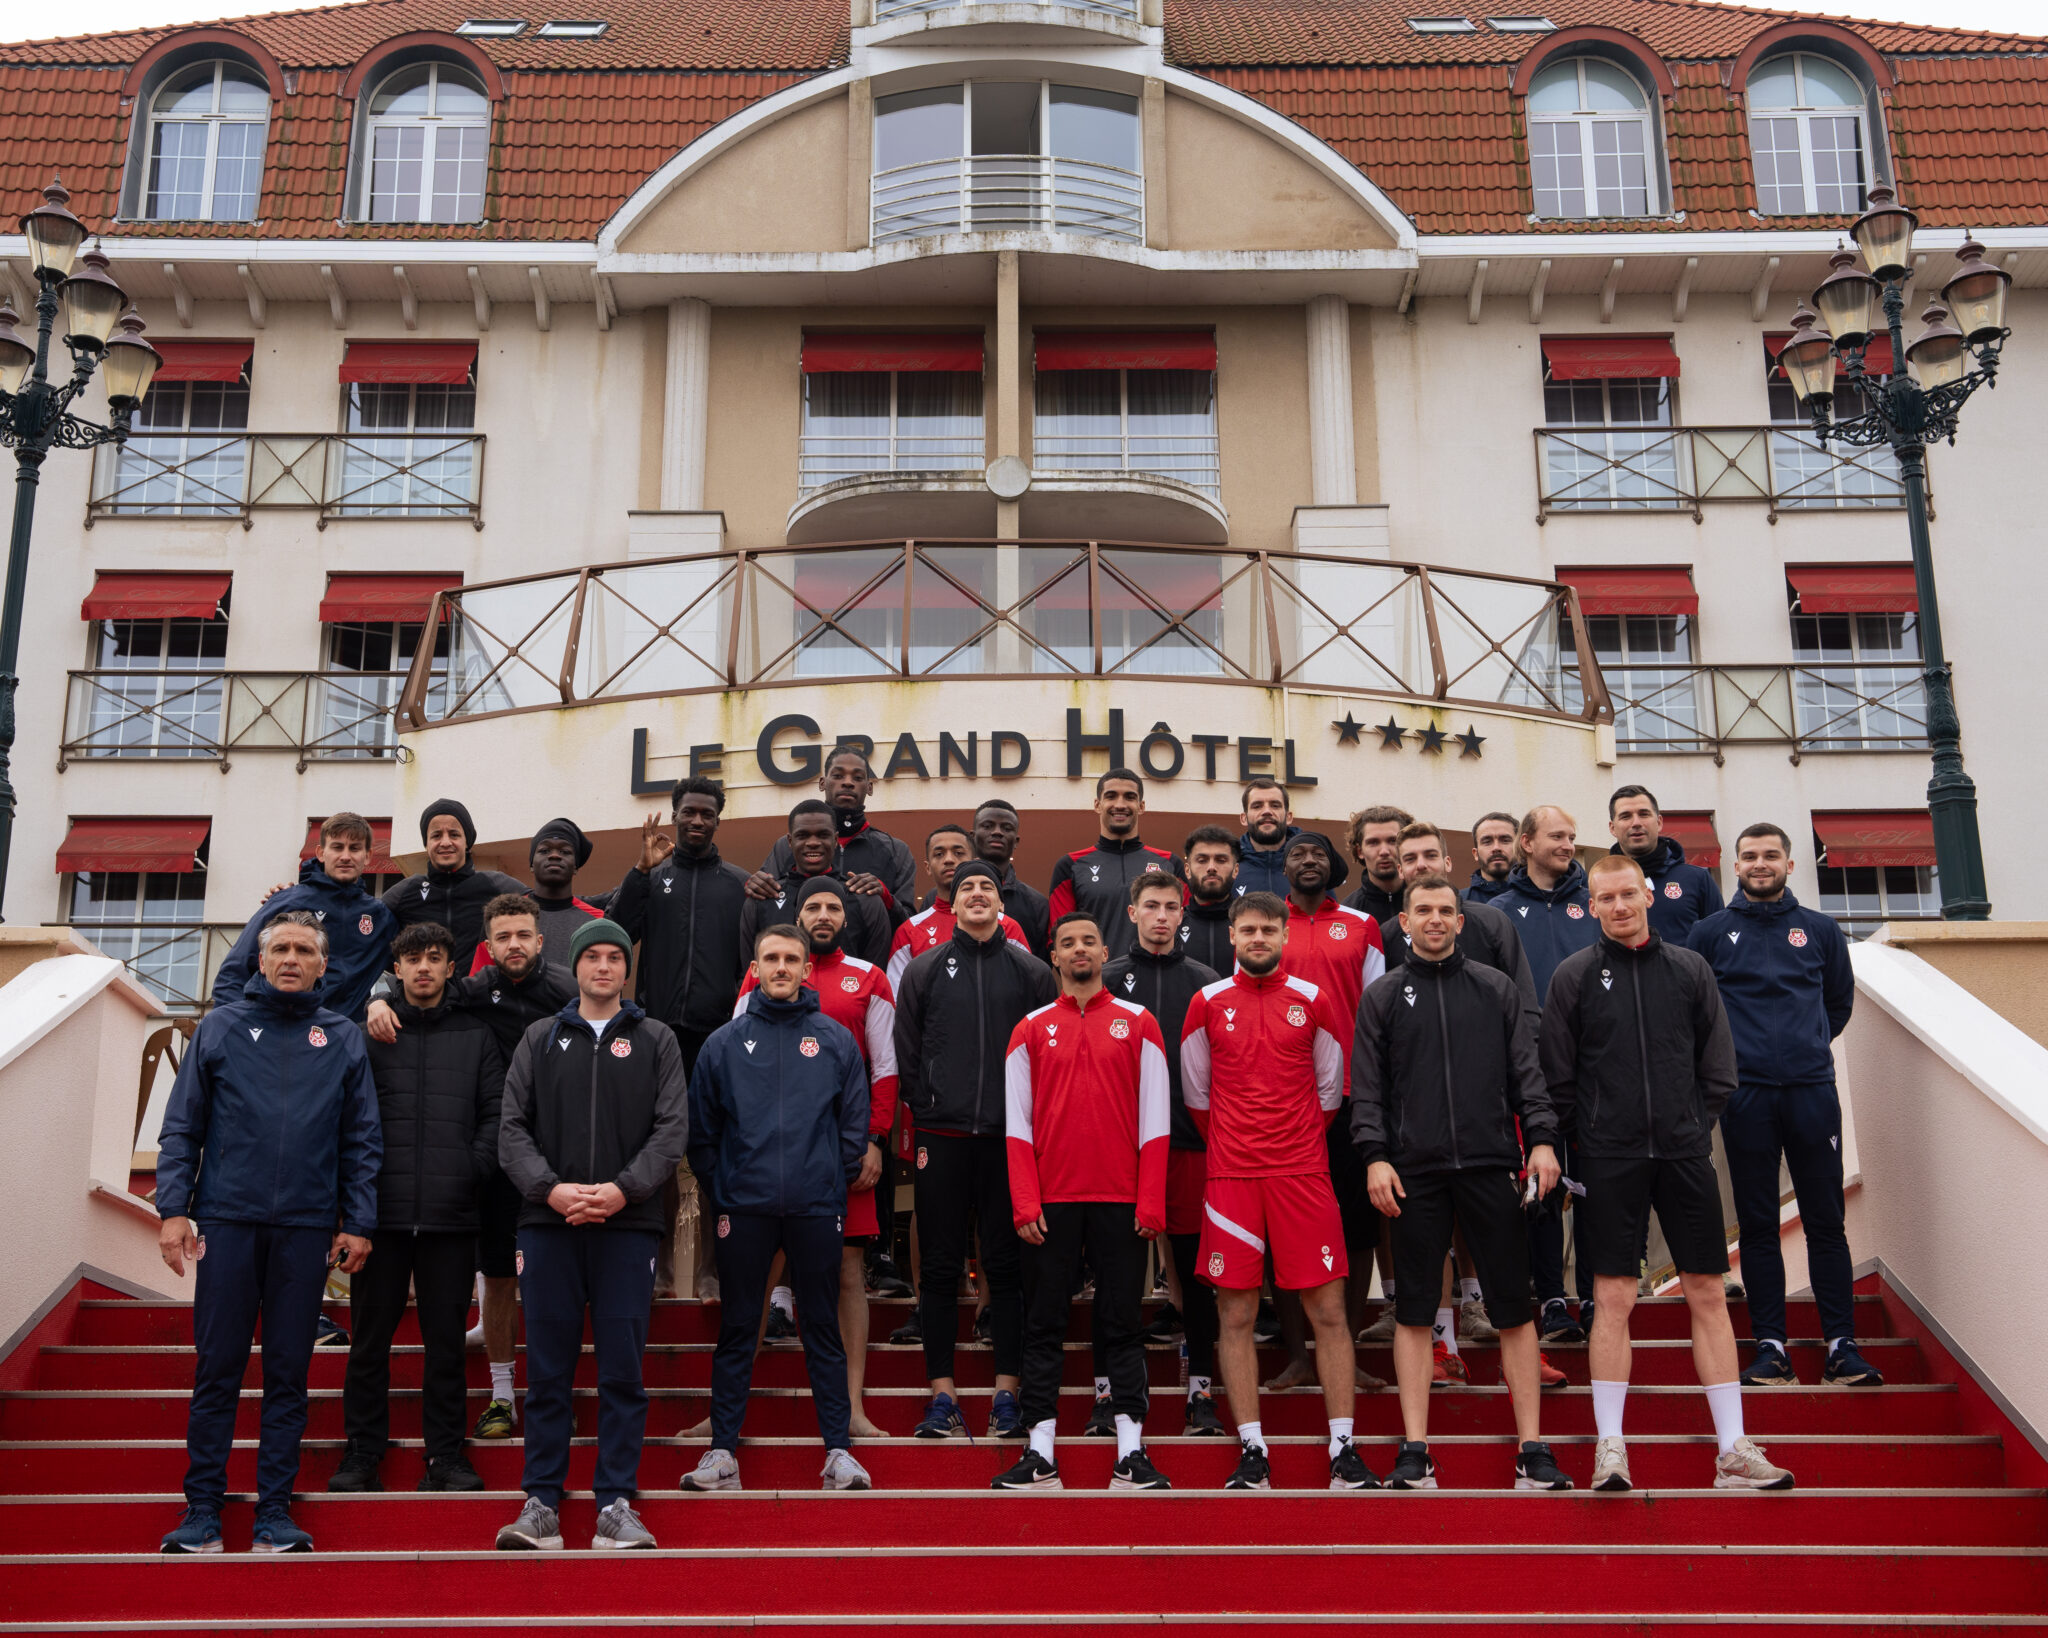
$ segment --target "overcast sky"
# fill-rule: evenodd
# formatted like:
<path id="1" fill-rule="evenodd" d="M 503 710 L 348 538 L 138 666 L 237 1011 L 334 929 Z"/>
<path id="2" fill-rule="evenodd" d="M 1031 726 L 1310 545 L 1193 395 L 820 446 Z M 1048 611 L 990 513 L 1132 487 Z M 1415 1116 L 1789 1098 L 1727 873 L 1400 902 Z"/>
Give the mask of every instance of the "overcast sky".
<path id="1" fill-rule="evenodd" d="M 38 38 L 58 34 L 98 33 L 139 26 L 211 20 L 226 15 L 288 8 L 285 0 L 254 0 L 243 6 L 230 0 L 69 0 L 62 6 L 37 5 L 28 0 L 9 0 L 0 6 L 0 39 Z M 2008 32 L 2048 33 L 2048 4 L 2041 0 L 1822 0 L 1811 9 L 1868 18 L 1931 23 Z"/>

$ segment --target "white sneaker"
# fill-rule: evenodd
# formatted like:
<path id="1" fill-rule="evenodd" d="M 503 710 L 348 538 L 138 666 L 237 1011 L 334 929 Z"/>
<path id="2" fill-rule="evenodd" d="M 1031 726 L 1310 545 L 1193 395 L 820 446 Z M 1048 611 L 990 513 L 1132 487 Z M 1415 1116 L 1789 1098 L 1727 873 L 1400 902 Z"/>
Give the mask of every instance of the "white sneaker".
<path id="1" fill-rule="evenodd" d="M 1720 1489 L 1743 1488 L 1772 1491 L 1792 1489 L 1795 1481 L 1792 1473 L 1771 1463 L 1762 1449 L 1745 1435 L 1736 1441 L 1732 1450 L 1717 1457 L 1714 1487 Z"/>
<path id="2" fill-rule="evenodd" d="M 1496 1341 L 1500 1334 L 1486 1314 L 1483 1301 L 1468 1301 L 1461 1304 L 1458 1323 L 1458 1333 L 1460 1341 Z"/>
<path id="3" fill-rule="evenodd" d="M 482 1349 L 485 1345 L 483 1327 L 480 1323 L 464 1332 L 464 1346 L 466 1350 Z"/>
<path id="4" fill-rule="evenodd" d="M 1616 1436 L 1598 1438 L 1591 1487 L 1594 1491 L 1623 1492 L 1633 1489 L 1624 1439 Z"/>
<path id="5" fill-rule="evenodd" d="M 1372 1346 L 1390 1346 L 1394 1339 L 1396 1326 L 1393 1303 L 1387 1301 L 1378 1317 L 1357 1335 L 1356 1341 L 1359 1345 Z"/>
<path id="6" fill-rule="evenodd" d="M 706 1492 L 720 1490 L 737 1490 L 742 1488 L 739 1469 L 736 1458 L 732 1452 L 716 1448 L 706 1451 L 695 1469 L 681 1478 L 680 1489 L 691 1492 Z"/>
<path id="7" fill-rule="evenodd" d="M 830 1491 L 868 1491 L 873 1487 L 868 1471 L 844 1447 L 828 1451 L 822 1474 L 821 1488 Z"/>

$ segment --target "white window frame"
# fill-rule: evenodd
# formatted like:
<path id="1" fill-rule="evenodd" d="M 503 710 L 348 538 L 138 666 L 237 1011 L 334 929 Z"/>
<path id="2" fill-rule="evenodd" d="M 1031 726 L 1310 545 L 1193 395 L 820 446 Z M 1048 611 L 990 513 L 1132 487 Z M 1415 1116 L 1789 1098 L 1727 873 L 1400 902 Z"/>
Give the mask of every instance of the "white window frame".
<path id="1" fill-rule="evenodd" d="M 393 65 L 366 88 L 362 102 L 364 133 L 359 156 L 356 220 L 398 224 L 456 225 L 483 221 L 489 190 L 489 140 L 493 115 L 487 88 L 469 67 L 431 59 L 424 64 L 429 70 L 427 114 L 371 115 L 368 110 L 385 84 L 394 76 L 422 64 L 413 61 Z M 436 223 L 432 215 L 438 137 L 443 130 L 481 129 L 485 134 L 484 168 L 473 215 L 459 216 L 454 223 Z M 381 131 L 423 129 L 419 184 L 413 215 L 373 216 L 373 193 L 377 140 Z M 459 75 L 485 103 L 482 115 L 443 116 L 437 112 L 443 74 Z"/>
<path id="2" fill-rule="evenodd" d="M 1789 59 L 1793 67 L 1795 91 L 1791 108 L 1762 108 L 1746 95 L 1753 180 L 1758 181 L 1758 210 L 1763 216 L 1855 214 L 1866 207 L 1868 191 L 1877 179 L 1871 135 L 1872 120 L 1868 89 L 1861 75 L 1835 58 L 1814 52 L 1794 50 L 1765 59 L 1758 67 Z M 1848 212 L 1820 208 L 1817 198 L 1811 124 L 1812 120 L 1841 118 L 1851 111 L 1833 103 L 1823 108 L 1805 101 L 1805 64 L 1809 59 L 1823 61 L 1849 78 L 1863 94 L 1863 101 L 1852 110 L 1857 122 L 1863 174 L 1862 199 Z M 1793 212 L 1765 208 L 1761 183 L 1756 173 L 1756 127 L 1761 120 L 1789 119 L 1796 121 L 1799 147 L 1801 209 Z"/>
<path id="3" fill-rule="evenodd" d="M 979 473 L 984 467 L 986 445 L 987 377 L 982 371 L 981 430 L 945 439 L 963 446 L 957 450 L 902 452 L 899 442 L 936 443 L 942 435 L 906 435 L 899 432 L 899 390 L 901 377 L 925 372 L 893 370 L 856 373 L 887 375 L 889 382 L 887 421 L 874 432 L 822 433 L 808 431 L 812 378 L 821 372 L 804 372 L 800 405 L 799 496 L 807 496 L 840 481 L 901 473 Z M 885 443 L 887 448 L 865 453 L 838 454 L 836 447 L 853 443 Z"/>
<path id="4" fill-rule="evenodd" d="M 187 63 L 162 76 L 150 91 L 140 163 L 141 173 L 137 198 L 139 219 L 152 221 L 211 220 L 254 221 L 260 209 L 262 172 L 267 155 L 268 126 L 273 96 L 264 76 L 246 62 L 221 57 L 212 60 L 212 112 L 202 115 L 183 114 L 175 116 L 159 115 L 156 105 L 172 82 L 183 77 L 195 64 Z M 207 131 L 199 211 L 193 216 L 159 214 L 154 205 L 152 178 L 158 132 L 165 125 L 202 124 Z M 224 125 L 254 125 L 262 128 L 264 140 L 257 153 L 257 188 L 251 196 L 248 216 L 215 217 L 215 186 L 221 130 Z M 231 65 L 263 86 L 265 102 L 260 115 L 222 113 L 220 106 L 224 71 Z"/>
<path id="5" fill-rule="evenodd" d="M 1581 108 L 1569 114 L 1538 114 L 1528 110 L 1525 98 L 1525 120 L 1530 136 L 1531 205 L 1538 220 L 1638 220 L 1656 217 L 1663 212 L 1662 163 L 1663 140 L 1659 98 L 1653 86 L 1646 86 L 1634 67 L 1613 57 L 1580 52 L 1544 64 L 1536 78 L 1568 63 L 1576 70 Z M 1600 211 L 1593 132 L 1599 123 L 1617 123 L 1631 116 L 1585 111 L 1585 64 L 1594 59 L 1623 73 L 1645 98 L 1640 115 L 1644 144 L 1645 208 L 1641 218 L 1626 211 L 1611 213 Z M 1579 140 L 1582 184 L 1588 211 L 1582 216 L 1545 212 L 1539 200 L 1535 169 L 1534 134 L 1536 126 L 1575 126 Z M 1533 95 L 1535 84 L 1533 77 L 1529 86 Z"/>
<path id="6" fill-rule="evenodd" d="M 1161 477 L 1186 484 L 1215 500 L 1220 498 L 1220 410 L 1215 369 L 1209 370 L 1210 430 L 1205 434 L 1132 434 L 1129 395 L 1130 366 L 1110 371 L 1052 371 L 1047 373 L 1115 374 L 1118 379 L 1118 426 L 1115 450 L 1047 450 L 1043 462 L 1039 457 L 1040 443 L 1108 441 L 1109 435 L 1042 433 L 1036 369 L 1033 380 L 1033 469 L 1049 473 L 1079 472 Z M 1148 446 L 1176 442 L 1206 442 L 1206 448 L 1186 452 L 1155 450 Z M 1178 459 L 1186 463 L 1176 468 L 1171 463 Z M 1134 450 L 1134 436 L 1141 447 Z"/>
<path id="7" fill-rule="evenodd" d="M 1818 863 L 1815 896 L 1818 908 L 1838 921 L 1851 940 L 1865 938 L 1884 922 L 1896 920 L 1940 920 L 1940 894 L 1938 866 L 1832 866 Z M 1827 878 L 1830 873 L 1839 872 L 1844 876 L 1857 868 L 1876 871 L 1877 905 L 1875 912 L 1857 910 L 1845 889 L 1839 892 Z M 1908 868 L 1916 873 L 1916 902 L 1903 913 L 1894 910 L 1892 893 L 1885 879 L 1887 870 Z"/>

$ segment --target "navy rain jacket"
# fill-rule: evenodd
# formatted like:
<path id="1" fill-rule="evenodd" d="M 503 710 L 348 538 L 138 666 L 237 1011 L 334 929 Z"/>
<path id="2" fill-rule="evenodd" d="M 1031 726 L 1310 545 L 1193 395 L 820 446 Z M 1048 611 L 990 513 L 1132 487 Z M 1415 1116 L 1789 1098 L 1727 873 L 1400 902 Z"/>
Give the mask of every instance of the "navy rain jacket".
<path id="1" fill-rule="evenodd" d="M 1509 877 L 1508 890 L 1495 901 L 1494 907 L 1505 913 L 1521 938 L 1538 997 L 1546 1002 L 1549 986 L 1556 969 L 1566 957 L 1597 942 L 1602 934 L 1588 907 L 1587 873 L 1577 859 L 1554 889 L 1540 889 L 1521 867 Z"/>
<path id="2" fill-rule="evenodd" d="M 1293 839 L 1302 834 L 1302 827 L 1290 825 L 1276 848 L 1268 850 L 1253 847 L 1248 831 L 1241 834 L 1239 840 L 1239 864 L 1235 885 L 1237 895 L 1255 891 L 1270 892 L 1285 899 L 1289 890 L 1283 867 L 1286 851 Z"/>
<path id="3" fill-rule="evenodd" d="M 1509 890 L 1509 879 L 1494 880 L 1475 870 L 1471 876 L 1463 897 L 1470 902 L 1490 904 L 1504 896 Z"/>
<path id="4" fill-rule="evenodd" d="M 389 948 L 396 931 L 394 914 L 387 905 L 355 884 L 343 884 L 328 876 L 316 858 L 301 861 L 299 883 L 272 896 L 253 916 L 217 972 L 211 1000 L 214 1009 L 241 1000 L 245 986 L 258 972 L 258 942 L 262 927 L 286 911 L 308 911 L 317 916 L 329 940 L 328 960 L 320 991 L 323 1004 L 359 1024 L 364 1020 L 372 986 L 389 965 Z"/>
<path id="5" fill-rule="evenodd" d="M 1687 946 L 1706 959 L 1716 976 L 1735 1042 L 1740 1077 L 1744 1083 L 1786 1086 L 1833 1082 L 1835 1069 L 1830 1043 L 1848 1024 L 1856 993 L 1846 937 L 1832 917 L 1801 905 L 1788 889 L 1777 901 L 1755 902 L 1740 894 L 1727 908 L 1695 925 Z"/>
<path id="6" fill-rule="evenodd" d="M 1654 932 L 1667 942 L 1684 946 L 1695 923 L 1722 910 L 1725 902 L 1711 872 L 1686 861 L 1683 848 L 1673 837 L 1665 836 L 1650 856 L 1636 861 L 1644 870 L 1652 897 L 1650 920 Z M 1618 844 L 1609 851 L 1617 856 L 1623 851 Z"/>

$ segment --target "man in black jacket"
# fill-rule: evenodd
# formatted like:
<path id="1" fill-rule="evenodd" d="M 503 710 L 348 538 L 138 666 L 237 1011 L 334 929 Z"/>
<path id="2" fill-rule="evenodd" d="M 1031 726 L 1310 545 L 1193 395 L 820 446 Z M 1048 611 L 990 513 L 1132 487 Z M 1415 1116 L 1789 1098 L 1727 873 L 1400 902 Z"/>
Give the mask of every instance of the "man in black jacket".
<path id="1" fill-rule="evenodd" d="M 1657 939 L 1650 925 L 1648 884 L 1639 866 L 1625 855 L 1607 855 L 1588 872 L 1588 903 L 1602 933 L 1598 942 L 1561 960 L 1548 988 L 1540 1034 L 1541 1063 L 1561 1128 L 1575 1140 L 1582 1185 L 1577 1242 L 1594 1280 L 1595 1317 L 1589 1353 L 1597 1439 L 1592 1488 L 1619 1492 L 1632 1487 L 1622 1429 L 1630 1359 L 1628 1326 L 1650 1211 L 1654 1206 L 1690 1309 L 1693 1353 L 1719 1443 L 1715 1488 L 1790 1489 L 1794 1480 L 1744 1434 L 1735 1342 L 1725 1300 L 1726 1236 L 1711 1149 L 1712 1128 L 1737 1085 L 1732 1035 L 1711 969 L 1700 955 Z"/>
<path id="2" fill-rule="evenodd" d="M 999 878 L 1004 911 L 1018 923 L 1033 954 L 1043 961 L 1048 958 L 1050 931 L 1048 899 L 1016 875 L 1012 861 L 1022 833 L 1016 808 L 1003 798 L 992 798 L 980 804 L 973 817 L 972 842 L 974 856 L 994 868 Z"/>
<path id="3" fill-rule="evenodd" d="M 1197 826 L 1184 840 L 1184 875 L 1189 889 L 1177 937 L 1185 955 L 1222 976 L 1234 971 L 1235 957 L 1230 941 L 1229 912 L 1234 900 L 1242 894 L 1243 884 L 1239 879 L 1240 839 L 1220 825 Z"/>
<path id="4" fill-rule="evenodd" d="M 1399 914 L 1402 890 L 1398 856 L 1399 835 L 1404 827 L 1413 822 L 1413 815 L 1392 805 L 1377 805 L 1358 811 L 1350 817 L 1346 840 L 1352 856 L 1361 866 L 1361 884 L 1344 902 L 1350 908 L 1363 911 L 1381 922 Z"/>
<path id="5" fill-rule="evenodd" d="M 742 950 L 751 949 L 760 932 L 768 926 L 789 923 L 796 910 L 797 895 L 804 882 L 816 876 L 833 876 L 847 889 L 848 921 L 841 945 L 849 954 L 878 966 L 887 966 L 891 936 L 904 917 L 892 916 L 882 895 L 858 892 L 845 870 L 843 848 L 836 835 L 834 811 L 823 801 L 808 798 L 789 811 L 787 835 L 789 866 L 770 897 L 753 896 L 751 882 L 738 921 Z"/>
<path id="6" fill-rule="evenodd" d="M 497 1134 L 505 1065 L 496 1041 L 481 1019 L 453 1007 L 447 994 L 453 951 L 452 936 L 436 923 L 416 923 L 400 932 L 391 953 L 403 990 L 392 1007 L 403 1033 L 393 1045 L 371 1039 L 368 1048 L 386 1146 L 378 1183 L 378 1217 L 372 1252 L 349 1286 L 352 1339 L 342 1401 L 348 1447 L 328 1486 L 329 1491 L 381 1491 L 379 1468 L 389 1443 L 390 1347 L 411 1293 L 414 1297 L 424 1358 L 422 1414 L 426 1467 L 419 1490 L 481 1490 L 485 1483 L 463 1453 L 466 1370 L 464 1340 L 482 1187 L 497 1170 Z"/>
<path id="7" fill-rule="evenodd" d="M 588 1315 L 596 1359 L 598 1452 L 594 1488 L 599 1514 L 593 1548 L 647 1548 L 655 1543 L 632 1508 L 648 1407 L 641 1367 L 649 1327 L 658 1243 L 666 1225 L 661 1196 L 688 1144 L 687 1085 L 677 1041 L 668 1027 L 622 997 L 630 965 L 631 937 L 617 923 L 598 918 L 577 929 L 570 954 L 579 998 L 554 1018 L 530 1026 L 507 1072 L 499 1139 L 499 1161 L 523 1199 L 519 1233 L 521 1294 L 527 1322 L 528 1389 L 523 1510 L 496 1538 L 500 1549 L 560 1549 L 559 1503 L 568 1473 L 574 1381 Z"/>
<path id="8" fill-rule="evenodd" d="M 1465 918 L 1456 889 L 1440 872 L 1410 878 L 1400 922 L 1409 959 L 1368 987 L 1358 1014 L 1352 1059 L 1351 1137 L 1365 1163 L 1372 1204 L 1390 1221 L 1397 1281 L 1395 1356 L 1405 1436 L 1387 1485 L 1393 1489 L 1437 1488 L 1436 1468 L 1426 1445 L 1434 1327 L 1441 1276 L 1456 1228 L 1469 1250 L 1499 1345 L 1518 1431 L 1515 1489 L 1569 1490 L 1540 1431 L 1539 1359 L 1529 1292 L 1529 1259 L 1518 1178 L 1525 1156 L 1535 1197 L 1546 1196 L 1559 1180 L 1556 1121 L 1538 1063 L 1536 1017 L 1512 979 L 1463 955 L 1458 945 Z"/>
<path id="9" fill-rule="evenodd" d="M 878 899 L 893 928 L 915 908 L 916 857 L 907 844 L 870 823 L 865 805 L 872 794 L 875 781 L 867 751 L 857 744 L 836 744 L 825 760 L 817 787 L 834 823 L 834 836 L 843 849 L 842 872 L 849 888 L 857 895 Z M 764 864 L 748 881 L 749 898 L 772 899 L 780 890 L 780 883 L 793 872 L 789 837 L 778 838 Z"/>
<path id="10" fill-rule="evenodd" d="M 467 973 L 483 936 L 482 911 L 488 901 L 501 893 L 525 893 L 525 886 L 502 872 L 477 870 L 468 859 L 477 834 L 466 805 L 449 797 L 432 802 L 421 814 L 420 829 L 428 860 L 427 872 L 405 878 L 382 896 L 393 913 L 397 929 L 431 920 L 449 930 L 454 943 L 456 972 Z"/>
<path id="11" fill-rule="evenodd" d="M 992 1437 L 1019 1437 L 1024 1432 L 1018 1398 L 1022 1327 L 1020 1256 L 1012 1218 L 1006 1146 L 1005 1055 L 1013 1027 L 1027 1013 L 1056 999 L 1057 984 L 1049 967 L 1002 936 L 1000 882 L 991 866 L 972 860 L 957 869 L 953 883 L 954 937 L 912 960 L 896 998 L 895 1038 L 901 1100 L 916 1128 L 915 1205 L 921 1242 L 920 1313 L 924 1358 L 933 1396 L 916 1436 L 943 1439 L 965 1428 L 957 1406 L 954 1367 L 958 1290 L 970 1228 L 978 1230 L 981 1272 L 988 1294 L 996 1388 L 989 1428 Z"/>
<path id="12" fill-rule="evenodd" d="M 1135 930 L 1127 916 L 1129 886 L 1139 876 L 1153 870 L 1165 870 L 1179 877 L 1181 862 L 1165 850 L 1145 845 L 1138 832 L 1145 806 L 1142 779 L 1129 768 L 1112 768 L 1098 778 L 1094 803 L 1099 832 L 1096 844 L 1062 856 L 1056 863 L 1048 892 L 1049 918 L 1054 925 L 1067 913 L 1078 909 L 1091 915 L 1106 939 L 1112 959 L 1127 953 L 1135 942 Z"/>
<path id="13" fill-rule="evenodd" d="M 1105 965 L 1101 984 L 1112 995 L 1139 1005 L 1155 1016 L 1166 1043 L 1171 1110 L 1164 1224 L 1177 1285 L 1179 1317 L 1186 1343 L 1188 1376 L 1184 1434 L 1195 1436 L 1225 1435 L 1212 1395 L 1218 1325 L 1214 1288 L 1195 1274 L 1206 1179 L 1206 1144 L 1184 1105 L 1179 1047 L 1188 1009 L 1196 993 L 1219 980 L 1219 972 L 1186 954 L 1180 936 L 1184 920 L 1181 885 L 1166 872 L 1149 872 L 1132 883 L 1130 913 L 1137 939 L 1130 953 Z M 1097 1348 L 1096 1375 L 1107 1378 L 1102 1348 Z"/>

